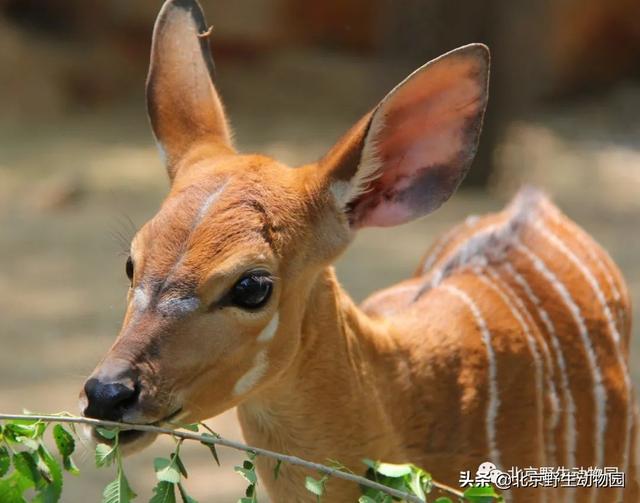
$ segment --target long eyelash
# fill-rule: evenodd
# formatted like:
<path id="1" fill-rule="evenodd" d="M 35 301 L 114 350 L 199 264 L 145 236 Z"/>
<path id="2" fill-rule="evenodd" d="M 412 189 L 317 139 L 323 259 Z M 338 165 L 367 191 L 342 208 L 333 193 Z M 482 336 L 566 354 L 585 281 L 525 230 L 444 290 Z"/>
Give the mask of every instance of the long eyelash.
<path id="1" fill-rule="evenodd" d="M 111 235 L 118 245 L 118 255 L 127 257 L 130 253 L 131 242 L 138 230 L 138 228 L 130 217 L 123 212 L 120 217 L 116 217 L 114 226 L 111 231 Z"/>

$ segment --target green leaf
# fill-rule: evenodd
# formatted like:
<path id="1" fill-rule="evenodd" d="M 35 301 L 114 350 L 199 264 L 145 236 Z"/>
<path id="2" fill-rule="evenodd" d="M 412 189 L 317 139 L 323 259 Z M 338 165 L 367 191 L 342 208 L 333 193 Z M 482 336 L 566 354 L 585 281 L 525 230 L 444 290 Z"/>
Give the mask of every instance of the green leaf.
<path id="1" fill-rule="evenodd" d="M 307 476 L 305 479 L 305 486 L 307 490 L 317 496 L 322 496 L 325 490 L 324 486 L 326 479 L 322 478 L 319 480 L 314 479 L 313 477 Z"/>
<path id="2" fill-rule="evenodd" d="M 108 484 L 104 489 L 102 503 L 128 503 L 137 496 L 131 488 L 122 470 L 119 469 L 115 480 Z"/>
<path id="3" fill-rule="evenodd" d="M 177 453 L 171 453 L 171 458 L 172 462 L 174 462 L 182 476 L 185 478 L 188 478 L 188 473 L 185 466 L 182 461 L 180 457 Z"/>
<path id="4" fill-rule="evenodd" d="M 204 445 L 209 449 L 216 462 L 219 467 L 220 463 L 215 444 L 203 442 L 201 442 L 203 446 Z M 204 433 L 203 436 L 204 437 L 217 438 L 213 435 L 208 433 Z"/>
<path id="5" fill-rule="evenodd" d="M 176 503 L 175 490 L 175 484 L 165 481 L 160 481 L 154 488 L 152 497 L 148 503 Z"/>
<path id="6" fill-rule="evenodd" d="M 377 468 L 378 462 L 375 461 L 368 458 L 365 458 L 361 461 L 367 466 L 375 470 Z"/>
<path id="7" fill-rule="evenodd" d="M 154 468 L 156 472 L 156 476 L 159 481 L 163 481 L 168 482 L 172 484 L 177 484 L 180 480 L 180 472 L 175 463 L 168 459 L 164 458 L 155 458 L 154 463 Z"/>
<path id="8" fill-rule="evenodd" d="M 117 428 L 113 429 L 109 429 L 101 427 L 96 427 L 96 432 L 102 437 L 107 440 L 114 440 L 118 434 L 118 430 Z"/>
<path id="9" fill-rule="evenodd" d="M 193 423 L 191 424 L 181 424 L 180 427 L 189 431 L 196 432 L 200 431 L 199 430 L 199 424 L 197 423 Z"/>
<path id="10" fill-rule="evenodd" d="M 68 456 L 63 458 L 63 466 L 65 470 L 73 475 L 79 475 L 80 472 L 72 457 Z"/>
<path id="11" fill-rule="evenodd" d="M 11 441 L 17 441 L 17 437 L 25 437 L 33 439 L 40 438 L 47 426 L 43 423 L 38 423 L 38 421 L 33 421 L 15 420 L 5 425 L 4 432 L 4 436 Z"/>
<path id="12" fill-rule="evenodd" d="M 364 495 L 359 498 L 358 503 L 376 503 L 376 500 L 368 496 Z"/>
<path id="13" fill-rule="evenodd" d="M 398 464 L 382 463 L 378 463 L 374 469 L 379 473 L 388 477 L 397 478 L 402 477 L 411 473 L 413 465 L 409 464 Z"/>
<path id="14" fill-rule="evenodd" d="M 33 503 L 57 503 L 60 499 L 62 491 L 63 480 L 62 471 L 56 459 L 50 453 L 44 445 L 41 445 L 36 454 L 36 464 L 42 476 L 40 482 L 37 486 L 38 495 L 33 499 Z"/>
<path id="15" fill-rule="evenodd" d="M 426 494 L 430 492 L 432 487 L 432 482 L 431 475 L 418 467 L 412 466 L 412 471 L 409 477 L 408 486 L 415 495 L 424 500 L 426 499 Z"/>
<path id="16" fill-rule="evenodd" d="M 117 447 L 101 443 L 96 445 L 95 452 L 95 462 L 97 467 L 101 467 L 110 466 L 116 460 Z"/>
<path id="17" fill-rule="evenodd" d="M 0 446 L 0 477 L 4 477 L 8 471 L 10 467 L 11 463 L 10 455 L 8 449 L 4 446 Z"/>
<path id="18" fill-rule="evenodd" d="M 52 472 L 50 468 L 46 462 L 43 455 L 39 451 L 33 456 L 36 462 L 36 466 L 40 474 L 44 480 L 48 483 L 53 483 L 53 476 Z"/>
<path id="19" fill-rule="evenodd" d="M 433 502 L 436 503 L 453 503 L 453 502 L 450 498 L 446 497 L 439 497 Z"/>
<path id="20" fill-rule="evenodd" d="M 14 470 L 7 478 L 0 480 L 0 502 L 21 503 L 26 503 L 26 500 L 22 497 L 23 493 L 34 485 L 32 480 L 25 477 L 19 472 Z"/>
<path id="21" fill-rule="evenodd" d="M 241 475 L 249 484 L 256 484 L 257 480 L 257 477 L 254 469 L 247 469 L 241 466 L 236 466 L 235 465 L 234 470 L 235 471 Z"/>
<path id="22" fill-rule="evenodd" d="M 60 424 L 56 424 L 53 429 L 53 435 L 56 445 L 61 456 L 65 458 L 69 456 L 74 452 L 75 448 L 75 442 L 72 435 Z"/>
<path id="23" fill-rule="evenodd" d="M 26 479 L 30 481 L 32 485 L 36 485 L 40 480 L 41 477 L 36 465 L 36 461 L 31 453 L 24 451 L 13 455 L 13 465 L 16 471 L 22 475 Z"/>
<path id="24" fill-rule="evenodd" d="M 196 499 L 187 494 L 186 490 L 181 482 L 178 485 L 179 492 L 182 499 L 184 503 L 198 503 Z"/>
<path id="25" fill-rule="evenodd" d="M 279 476 L 280 469 L 282 464 L 282 461 L 281 460 L 277 460 L 273 470 L 274 480 L 277 480 Z"/>
<path id="26" fill-rule="evenodd" d="M 25 436 L 15 436 L 14 438 L 14 442 L 19 444 L 23 446 L 32 451 L 34 451 L 38 449 L 39 445 L 38 441 L 32 438 Z"/>

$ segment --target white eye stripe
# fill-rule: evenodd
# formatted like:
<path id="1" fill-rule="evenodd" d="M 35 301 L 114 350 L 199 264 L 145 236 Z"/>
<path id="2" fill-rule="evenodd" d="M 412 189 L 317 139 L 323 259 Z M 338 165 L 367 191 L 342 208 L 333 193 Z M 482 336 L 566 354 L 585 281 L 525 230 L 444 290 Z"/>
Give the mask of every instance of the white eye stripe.
<path id="1" fill-rule="evenodd" d="M 257 341 L 262 342 L 267 342 L 271 340 L 276 334 L 279 326 L 279 314 L 277 311 L 265 328 L 262 331 L 257 338 Z"/>
<path id="2" fill-rule="evenodd" d="M 149 297 L 142 287 L 139 287 L 134 290 L 134 301 L 136 308 L 140 311 L 144 311 L 148 307 L 149 301 Z"/>
<path id="3" fill-rule="evenodd" d="M 183 315 L 195 311 L 200 305 L 199 299 L 195 297 L 189 297 L 187 298 L 169 298 L 159 303 L 158 310 L 165 314 L 174 315 Z"/>

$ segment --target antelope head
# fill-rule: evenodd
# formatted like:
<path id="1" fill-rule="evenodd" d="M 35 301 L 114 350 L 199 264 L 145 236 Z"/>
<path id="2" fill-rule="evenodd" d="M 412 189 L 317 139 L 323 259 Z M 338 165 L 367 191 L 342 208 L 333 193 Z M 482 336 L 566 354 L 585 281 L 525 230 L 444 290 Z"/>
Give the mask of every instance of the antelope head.
<path id="1" fill-rule="evenodd" d="M 263 155 L 242 155 L 233 150 L 228 123 L 215 87 L 206 22 L 196 0 L 168 0 L 163 7 L 155 24 L 147 86 L 147 105 L 152 128 L 166 165 L 172 187 L 157 213 L 136 233 L 125 268 L 130 281 L 127 309 L 121 331 L 110 350 L 86 382 L 81 393 L 81 407 L 85 416 L 142 424 L 171 424 L 200 421 L 225 411 L 277 382 L 292 364 L 300 350 L 302 320 L 309 312 L 305 302 L 318 274 L 344 250 L 359 227 L 394 225 L 433 211 L 453 193 L 466 172 L 475 153 L 487 98 L 488 52 L 483 45 L 469 45 L 446 54 L 418 69 L 369 112 L 319 161 L 293 169 Z M 121 433 L 120 443 L 139 448 L 153 441 L 153 435 L 130 431 Z"/>

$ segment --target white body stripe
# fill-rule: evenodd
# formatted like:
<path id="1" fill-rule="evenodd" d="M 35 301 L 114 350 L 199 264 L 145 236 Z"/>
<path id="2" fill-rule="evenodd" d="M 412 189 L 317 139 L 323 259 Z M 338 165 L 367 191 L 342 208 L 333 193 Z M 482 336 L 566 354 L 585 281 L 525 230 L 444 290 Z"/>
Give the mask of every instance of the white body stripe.
<path id="1" fill-rule="evenodd" d="M 616 302 L 621 301 L 621 295 L 610 272 L 602 260 L 595 251 L 593 243 L 588 242 L 584 235 L 579 228 L 577 232 L 575 232 L 567 226 L 565 221 L 561 218 L 557 209 L 551 205 L 548 205 L 548 215 L 552 218 L 554 222 L 560 225 L 566 230 L 571 233 L 572 237 L 576 239 L 582 246 L 582 248 L 594 262 L 605 278 L 605 280 L 609 286 L 613 297 Z"/>
<path id="2" fill-rule="evenodd" d="M 421 269 L 421 273 L 424 274 L 428 272 L 437 260 L 439 255 L 446 246 L 450 243 L 453 238 L 459 231 L 458 226 L 451 229 L 438 240 L 436 245 L 426 258 Z M 465 220 L 465 226 L 469 225 L 471 216 Z"/>
<path id="3" fill-rule="evenodd" d="M 535 228 L 541 233 L 544 238 L 550 242 L 572 263 L 578 268 L 593 290 L 604 312 L 609 329 L 616 343 L 620 343 L 620 335 L 614 322 L 611 311 L 608 306 L 603 292 L 594 276 L 582 261 L 552 232 L 539 221 L 534 222 Z"/>
<path id="4" fill-rule="evenodd" d="M 504 224 L 492 224 L 487 226 L 472 234 L 465 239 L 446 256 L 449 257 L 454 257 L 459 254 L 461 263 L 466 263 L 472 255 L 474 256 L 478 248 L 477 243 L 487 236 L 488 236 L 498 229 L 504 226 Z M 443 265 L 434 271 L 432 276 L 431 285 L 438 285 L 444 277 L 448 260 L 445 260 Z"/>
<path id="5" fill-rule="evenodd" d="M 442 288 L 460 300 L 468 307 L 472 314 L 481 333 L 482 339 L 487 351 L 488 387 L 488 401 L 486 417 L 486 429 L 487 441 L 489 448 L 489 454 L 491 461 L 500 468 L 501 466 L 500 454 L 497 446 L 496 435 L 496 420 L 500 403 L 498 394 L 497 379 L 497 370 L 495 354 L 492 345 L 491 338 L 491 334 L 483 317 L 478 307 L 468 294 L 455 286 L 444 284 Z"/>
<path id="6" fill-rule="evenodd" d="M 539 438 L 544 441 L 545 437 L 543 418 L 543 383 L 544 371 L 540 354 L 538 350 L 537 345 L 529 325 L 522 316 L 510 298 L 516 297 L 512 290 L 498 278 L 494 271 L 488 269 L 491 279 L 478 271 L 478 278 L 498 295 L 507 306 L 525 334 L 525 339 L 533 360 L 535 372 L 536 412 L 536 420 Z M 541 462 L 547 466 L 546 455 Z M 548 448 L 542 452 L 546 454 Z M 505 290 L 509 292 L 505 294 Z M 550 439 L 546 439 L 547 443 Z"/>
<path id="7" fill-rule="evenodd" d="M 589 336 L 585 322 L 578 305 L 574 301 L 566 287 L 547 266 L 543 261 L 523 244 L 516 240 L 516 248 L 532 262 L 535 268 L 544 276 L 554 289 L 558 293 L 569 310 L 575 322 L 587 356 L 587 360 L 594 383 L 595 423 L 595 434 L 594 443 L 596 452 L 595 461 L 595 466 L 603 466 L 604 456 L 604 435 L 606 428 L 606 395 L 602 380 L 602 375 L 597 363 L 595 352 Z"/>
<path id="8" fill-rule="evenodd" d="M 567 458 L 565 464 L 567 466 L 575 466 L 576 433 L 575 428 L 575 403 L 572 396 L 567 371 L 566 364 L 556 330 L 547 312 L 542 305 L 540 300 L 533 291 L 523 276 L 515 269 L 511 263 L 505 261 L 504 266 L 506 270 L 523 289 L 529 300 L 536 308 L 537 312 L 545 327 L 549 336 L 559 372 L 560 378 L 560 387 L 562 391 L 564 405 L 565 431 Z"/>
<path id="9" fill-rule="evenodd" d="M 626 431 L 624 440 L 623 455 L 623 470 L 628 466 L 629 445 L 632 421 L 631 394 L 631 384 L 626 365 L 620 348 L 621 337 L 613 320 L 612 314 L 600 285 L 592 273 L 569 248 L 562 240 L 540 222 L 536 222 L 535 228 L 549 241 L 572 263 L 578 268 L 592 289 L 606 317 L 609 330 L 613 338 L 615 345 L 615 355 L 623 376 L 625 385 L 625 397 L 627 405 L 626 418 Z"/>

